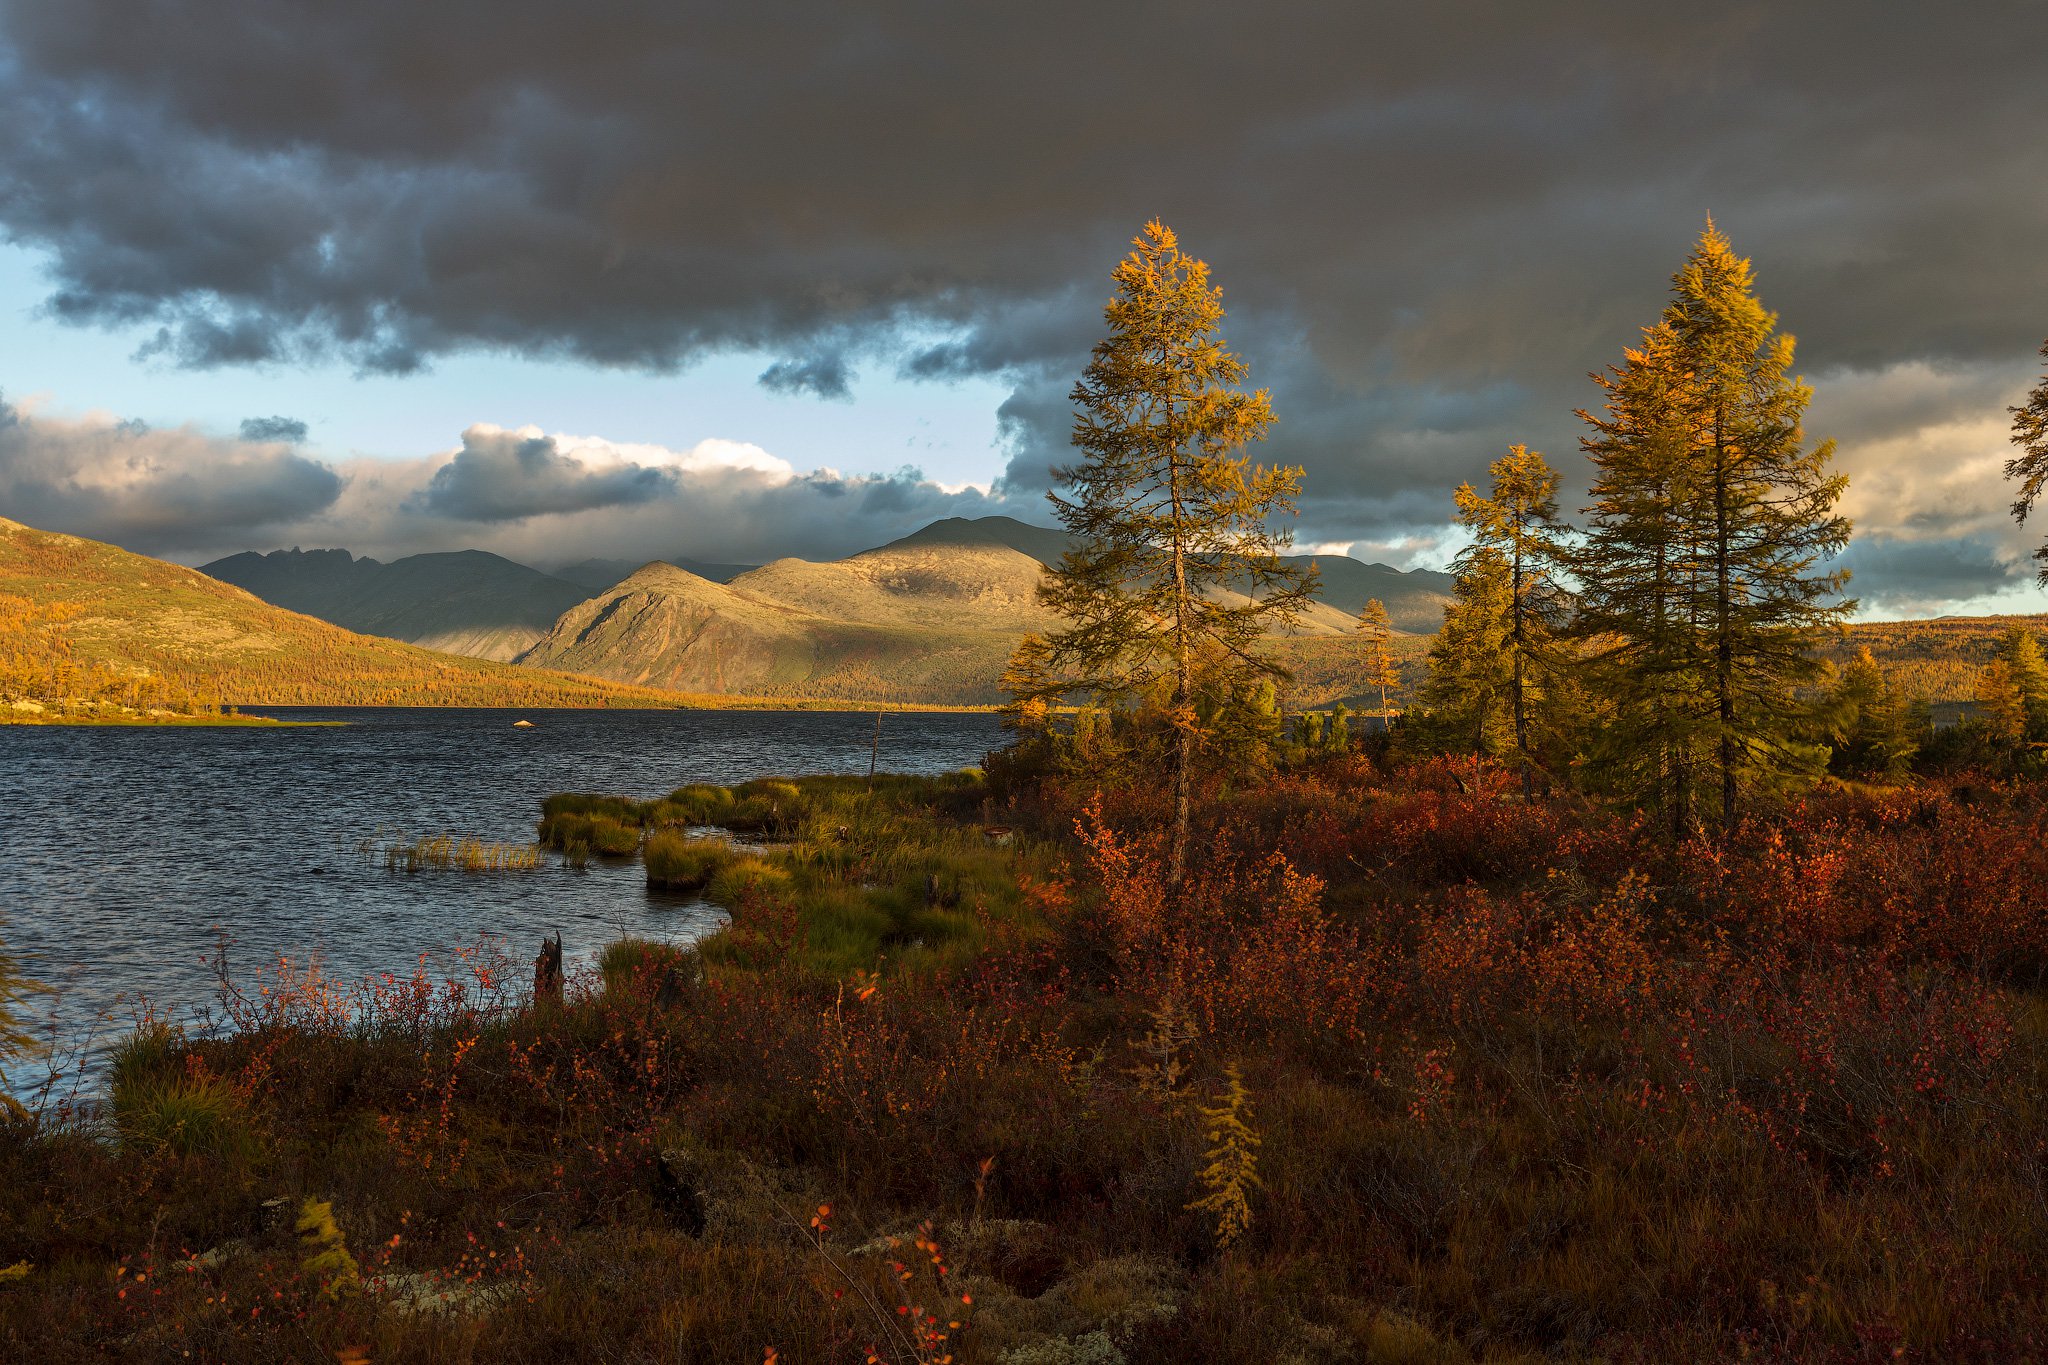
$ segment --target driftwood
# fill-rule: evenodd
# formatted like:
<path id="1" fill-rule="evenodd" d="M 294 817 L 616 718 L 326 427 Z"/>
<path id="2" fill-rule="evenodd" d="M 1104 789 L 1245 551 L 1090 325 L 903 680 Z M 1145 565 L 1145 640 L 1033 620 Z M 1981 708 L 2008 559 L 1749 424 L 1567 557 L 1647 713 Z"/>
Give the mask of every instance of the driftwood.
<path id="1" fill-rule="evenodd" d="M 533 999 L 536 1006 L 546 1003 L 558 1006 L 563 1002 L 563 953 L 561 936 L 559 932 L 550 939 L 544 939 L 535 961 Z"/>

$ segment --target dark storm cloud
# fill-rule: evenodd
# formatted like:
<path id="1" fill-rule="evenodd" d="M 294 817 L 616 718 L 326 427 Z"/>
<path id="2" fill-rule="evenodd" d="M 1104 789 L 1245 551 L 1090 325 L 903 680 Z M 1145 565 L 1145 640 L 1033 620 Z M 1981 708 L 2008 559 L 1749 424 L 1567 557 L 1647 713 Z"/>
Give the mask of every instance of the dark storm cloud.
<path id="1" fill-rule="evenodd" d="M 304 421 L 280 416 L 244 419 L 240 424 L 238 437 L 245 442 L 275 442 L 290 445 L 304 444 L 308 436 L 308 426 Z"/>
<path id="2" fill-rule="evenodd" d="M 630 506 L 666 499 L 675 491 L 677 476 L 674 470 L 623 462 L 596 468 L 562 453 L 552 437 L 477 425 L 464 432 L 461 449 L 434 473 L 412 504 L 420 511 L 452 520 L 483 523 L 517 521 L 534 517 Z"/>
<path id="3" fill-rule="evenodd" d="M 245 543 L 327 510 L 342 494 L 345 479 L 331 466 L 279 447 L 218 438 L 188 427 L 160 429 L 108 419 L 47 419 L 0 401 L 0 514 L 32 525 L 114 543 L 146 553 L 169 554 Z"/>
<path id="4" fill-rule="evenodd" d="M 775 362 L 761 373 L 757 381 L 769 391 L 788 394 L 806 394 L 819 398 L 843 401 L 851 399 L 851 372 L 843 355 L 828 352 Z"/>
<path id="5" fill-rule="evenodd" d="M 56 316 L 155 329 L 151 352 L 193 366 L 339 355 L 368 370 L 406 371 L 449 351 L 502 349 L 659 370 L 734 347 L 784 356 L 761 376 L 768 387 L 834 398 L 846 392 L 849 354 L 921 379 L 997 374 L 1016 385 L 1003 413 L 1013 488 L 1029 494 L 1066 453 L 1066 391 L 1098 332 L 1109 267 L 1146 216 L 1172 222 L 1227 288 L 1228 337 L 1274 394 L 1280 421 L 1262 455 L 1307 467 L 1304 539 L 1391 542 L 1444 516 L 1450 488 L 1520 439 L 1571 465 L 1588 371 L 1611 361 L 1659 306 L 1666 281 L 1710 210 L 1758 264 L 1764 297 L 1800 337 L 1806 373 L 1884 377 L 1917 363 L 2000 378 L 2048 332 L 2046 9 L 2037 4 L 1413 5 L 878 5 L 368 0 L 344 6 L 296 0 L 10 0 L 0 18 L 13 55 L 1 84 L 0 219 L 16 239 L 53 252 Z M 1992 478 L 1966 494 L 1989 507 L 2005 499 Z"/>
<path id="6" fill-rule="evenodd" d="M 1851 591 L 1865 608 L 1886 615 L 1915 615 L 1940 612 L 1944 604 L 1979 597 L 1999 588 L 2020 586 L 2033 578 L 2033 565 L 2013 562 L 1993 539 L 1970 537 L 1924 541 L 1896 541 L 1884 536 L 1867 536 L 1853 543 L 1843 562 L 1853 573 Z"/>
<path id="7" fill-rule="evenodd" d="M 944 488 L 909 466 L 892 474 L 847 475 L 830 469 L 800 473 L 757 447 L 713 439 L 683 451 L 569 435 L 478 425 L 464 433 L 462 448 L 401 466 L 366 461 L 353 471 L 349 496 L 320 522 L 294 531 L 300 543 L 348 541 L 351 547 L 380 555 L 476 546 L 541 566 L 593 557 L 651 559 L 676 556 L 723 562 L 757 562 L 787 556 L 827 560 L 875 547 L 943 517 L 984 515 L 1016 509 L 974 487 Z"/>

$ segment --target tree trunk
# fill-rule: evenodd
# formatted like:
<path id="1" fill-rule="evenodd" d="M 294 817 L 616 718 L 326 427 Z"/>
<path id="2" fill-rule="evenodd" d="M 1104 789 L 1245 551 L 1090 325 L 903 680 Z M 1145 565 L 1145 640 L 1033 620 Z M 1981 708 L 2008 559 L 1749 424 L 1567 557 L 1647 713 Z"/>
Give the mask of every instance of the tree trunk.
<path id="1" fill-rule="evenodd" d="M 1513 695 L 1515 737 L 1522 792 L 1526 801 L 1532 794 L 1531 762 L 1526 720 L 1524 658 L 1525 654 L 1524 589 L 1521 540 L 1526 530 L 1518 522 L 1511 586 L 1511 608 L 1514 640 Z"/>
<path id="2" fill-rule="evenodd" d="M 1727 461 L 1724 430 L 1724 413 L 1717 408 L 1715 423 L 1715 548 L 1716 570 L 1716 685 L 1718 718 L 1720 731 L 1718 751 L 1721 781 L 1721 817 L 1724 828 L 1733 825 L 1737 808 L 1735 714 L 1732 680 L 1733 650 L 1731 619 L 1732 604 Z"/>
<path id="3" fill-rule="evenodd" d="M 1191 822 L 1191 786 L 1194 745 L 1191 666 L 1188 617 L 1189 608 L 1185 556 L 1185 532 L 1178 448 L 1169 453 L 1172 549 L 1175 584 L 1175 664 L 1174 721 L 1178 729 L 1174 825 L 1169 854 L 1168 883 L 1178 890 L 1185 873 Z M 1179 436 L 1173 429 L 1173 411 L 1170 399 L 1165 405 L 1169 441 L 1177 442 Z"/>
<path id="4" fill-rule="evenodd" d="M 563 1001 L 563 953 L 561 937 L 558 933 L 551 938 L 544 939 L 535 961 L 533 995 L 533 1002 L 536 1007 L 547 1005 L 559 1007 Z"/>
<path id="5" fill-rule="evenodd" d="M 1186 629 L 1187 593 L 1183 547 L 1180 534 L 1177 496 L 1173 551 L 1176 584 L 1175 625 L 1176 676 L 1173 711 L 1178 734 L 1175 773 L 1175 809 L 1168 868 L 1168 884 L 1177 888 L 1184 877 L 1191 822 L 1191 786 L 1194 739 L 1191 715 L 1191 668 Z"/>

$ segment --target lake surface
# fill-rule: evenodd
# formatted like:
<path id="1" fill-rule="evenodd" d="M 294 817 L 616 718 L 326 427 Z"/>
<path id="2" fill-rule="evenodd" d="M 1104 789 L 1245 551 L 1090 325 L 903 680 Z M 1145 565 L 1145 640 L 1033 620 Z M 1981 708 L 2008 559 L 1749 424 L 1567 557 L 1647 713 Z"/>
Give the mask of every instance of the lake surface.
<path id="1" fill-rule="evenodd" d="M 867 771 L 874 714 L 735 711 L 547 711 L 261 708 L 255 714 L 349 723 L 325 728 L 0 727 L 0 941 L 58 994 L 31 1002 L 31 1016 L 60 1039 L 58 1053 L 91 1056 L 124 1026 L 138 997 L 180 1018 L 213 1001 L 213 976 L 204 962 L 224 935 L 238 965 L 318 955 L 332 976 L 410 972 L 419 956 L 501 935 L 514 956 L 529 962 L 541 936 L 559 930 L 573 959 L 625 934 L 689 941 L 723 923 L 724 913 L 700 900 L 648 892 L 637 861 L 568 869 L 552 854 L 535 871 L 481 876 L 458 871 L 386 872 L 381 846 L 432 834 L 530 843 L 543 796 L 564 789 L 653 797 L 693 781 L 729 785 L 755 777 Z M 889 714 L 881 721 L 881 770 L 930 774 L 977 764 L 1001 736 L 991 714 Z M 536 728 L 512 728 L 523 714 Z"/>

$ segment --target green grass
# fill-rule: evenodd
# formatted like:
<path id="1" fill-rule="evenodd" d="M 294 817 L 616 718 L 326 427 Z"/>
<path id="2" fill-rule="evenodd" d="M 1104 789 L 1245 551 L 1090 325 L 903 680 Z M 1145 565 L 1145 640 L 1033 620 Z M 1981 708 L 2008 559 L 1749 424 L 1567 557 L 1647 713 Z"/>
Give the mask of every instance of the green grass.
<path id="1" fill-rule="evenodd" d="M 756 780 L 732 789 L 700 783 L 644 803 L 592 793 L 558 793 L 545 799 L 540 827 L 542 842 L 567 851 L 581 844 L 601 854 L 605 837 L 624 854 L 646 832 L 640 848 L 650 887 L 697 893 L 735 914 L 735 932 L 710 936 L 702 945 L 705 962 L 715 966 L 740 964 L 750 956 L 750 916 L 792 911 L 803 935 L 802 956 L 810 969 L 827 974 L 878 968 L 937 970 L 966 959 L 980 946 L 990 925 L 1020 922 L 1026 917 L 1016 875 L 1019 866 L 1041 870 L 1049 850 L 993 844 L 976 823 L 988 786 L 978 769 L 934 779 L 881 775 L 874 780 L 840 776 Z M 684 832 L 707 826 L 765 837 L 770 843 L 751 848 Z"/>
<path id="2" fill-rule="evenodd" d="M 648 835 L 642 852 L 648 886 L 678 892 L 701 892 L 727 866 L 745 856 L 732 848 L 726 840 L 715 838 L 692 838 L 673 829 L 656 829 Z"/>
<path id="3" fill-rule="evenodd" d="M 222 1158 L 247 1155 L 254 1147 L 247 1108 L 241 1096 L 225 1081 L 212 1075 L 185 1072 L 181 1061 L 186 1042 L 177 1032 L 157 1023 L 140 1028 L 116 1049 L 109 1076 L 110 1109 L 116 1131 L 124 1145 L 141 1152 Z"/>
<path id="4" fill-rule="evenodd" d="M 608 944 L 598 955 L 597 966 L 606 991 L 614 994 L 627 991 L 658 991 L 665 979 L 687 984 L 695 980 L 699 972 L 696 951 L 691 947 L 637 937 L 627 937 Z"/>

